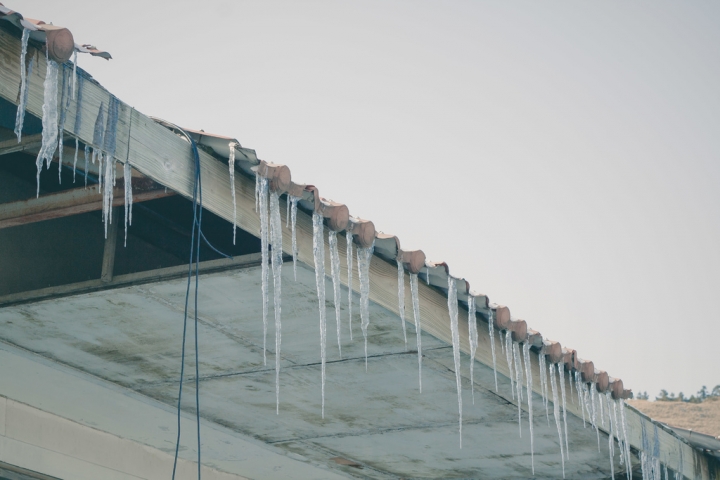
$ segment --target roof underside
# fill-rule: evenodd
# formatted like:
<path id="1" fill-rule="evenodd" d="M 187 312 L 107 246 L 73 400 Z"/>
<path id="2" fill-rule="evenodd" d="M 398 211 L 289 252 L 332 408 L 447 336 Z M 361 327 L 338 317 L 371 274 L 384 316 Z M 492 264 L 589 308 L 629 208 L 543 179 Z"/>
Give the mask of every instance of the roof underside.
<path id="1" fill-rule="evenodd" d="M 518 437 L 517 406 L 503 398 L 510 395 L 509 382 L 503 377 L 500 396 L 494 393 L 492 369 L 475 364 L 475 405 L 471 400 L 468 372 L 464 370 L 463 449 L 459 449 L 457 406 L 451 346 L 423 333 L 423 394 L 418 392 L 417 359 L 413 327 L 408 323 L 409 350 L 405 350 L 398 316 L 373 303 L 368 334 L 368 369 L 366 373 L 359 318 L 354 320 L 352 341 L 348 332 L 346 307 L 342 311 L 342 360 L 337 349 L 333 305 L 328 303 L 328 354 L 325 417 L 321 417 L 320 391 L 319 338 L 314 271 L 299 263 L 295 282 L 290 262 L 283 270 L 283 340 L 280 382 L 280 414 L 275 414 L 274 328 L 269 328 L 267 365 L 263 364 L 263 332 L 259 266 L 202 276 L 200 287 L 200 321 L 199 326 L 202 417 L 229 428 L 348 474 L 375 477 L 431 477 L 527 478 L 532 476 L 527 413 L 523 410 L 523 437 Z M 179 279 L 104 291 L 0 309 L 0 323 L 5 341 L 174 406 L 177 402 L 182 318 L 186 281 Z M 595 432 L 574 416 L 568 418 L 572 462 L 566 463 L 567 478 L 610 478 L 606 435 L 599 454 Z M 541 398 L 535 394 L 535 473 L 537 478 L 558 478 L 561 474 L 558 438 L 554 421 L 546 422 Z M 194 411 L 194 381 L 186 382 L 183 409 Z M 334 456 L 357 462 L 360 468 L 335 463 Z M 194 370 L 194 356 L 190 347 L 186 372 Z M 192 431 L 184 439 L 183 445 L 193 446 Z M 329 292 L 333 285 L 327 279 L 326 288 Z M 174 432 L 166 432 L 170 441 Z"/>

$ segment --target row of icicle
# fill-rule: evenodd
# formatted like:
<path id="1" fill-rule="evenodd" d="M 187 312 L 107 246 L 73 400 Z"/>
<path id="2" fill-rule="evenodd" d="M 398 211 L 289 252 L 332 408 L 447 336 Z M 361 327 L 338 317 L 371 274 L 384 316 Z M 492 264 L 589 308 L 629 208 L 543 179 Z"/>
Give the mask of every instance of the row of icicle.
<path id="1" fill-rule="evenodd" d="M 73 162 L 73 183 L 75 182 L 79 148 L 79 132 L 82 126 L 83 96 L 84 76 L 77 73 L 77 52 L 75 52 L 71 72 L 65 63 L 61 65 L 46 56 L 46 75 L 43 83 L 42 130 L 42 142 L 36 161 L 37 172 L 36 177 L 37 186 L 36 197 L 40 192 L 40 175 L 44 163 L 48 170 L 57 151 L 58 163 L 58 183 L 62 181 L 64 136 L 68 110 L 73 99 L 76 103 L 74 123 L 75 148 Z M 92 147 L 86 143 L 84 148 L 85 176 L 85 188 L 88 180 L 88 161 L 98 162 L 98 190 L 103 195 L 102 214 L 106 239 L 108 226 L 112 222 L 113 188 L 116 184 L 116 154 L 117 128 L 120 103 L 116 97 L 111 96 L 107 108 L 107 121 L 105 121 L 105 107 L 101 102 L 95 124 Z M 21 78 L 19 101 L 14 132 L 21 143 L 29 90 L 29 86 L 34 64 L 34 56 L 26 63 L 29 29 L 23 29 L 20 60 Z M 125 161 L 123 167 L 125 223 L 125 245 L 127 241 L 128 226 L 132 224 L 132 173 L 129 161 Z"/>
<path id="2" fill-rule="evenodd" d="M 565 462 L 570 459 L 567 420 L 567 404 L 566 381 L 573 403 L 580 405 L 584 426 L 587 420 L 596 431 L 600 452 L 600 426 L 608 430 L 608 452 L 613 480 L 615 476 L 615 441 L 618 445 L 619 464 L 624 465 L 627 478 L 632 478 L 631 456 L 624 400 L 613 400 L 610 392 L 601 395 L 593 385 L 582 381 L 580 373 L 567 371 L 563 362 L 552 364 L 547 362 L 543 347 L 538 354 L 540 377 L 540 391 L 549 427 L 549 394 L 552 395 L 553 413 L 559 440 L 563 479 L 565 475 Z M 266 345 L 268 304 L 268 259 L 272 245 L 271 262 L 273 273 L 276 339 L 276 413 L 279 413 L 280 392 L 281 304 L 282 233 L 281 228 L 279 194 L 269 190 L 268 180 L 259 173 L 256 177 L 256 209 L 259 213 L 261 231 L 264 357 Z M 500 350 L 505 356 L 509 373 L 512 399 L 517 399 L 519 431 L 522 437 L 522 402 L 527 402 L 532 471 L 534 475 L 534 412 L 532 400 L 533 382 L 529 342 L 513 342 L 510 331 L 500 331 Z M 313 252 L 319 312 L 321 370 L 321 414 L 324 419 L 325 373 L 327 333 L 325 301 L 325 241 L 323 217 L 314 211 L 312 219 L 313 229 Z M 448 275 L 448 303 L 458 398 L 460 448 L 462 448 L 462 390 L 460 370 L 460 346 L 456 279 Z M 369 323 L 369 269 L 373 251 L 373 246 L 367 248 L 357 247 L 356 251 L 360 284 L 361 327 L 365 343 L 365 359 L 367 371 L 367 330 Z M 333 283 L 333 299 L 339 356 L 342 357 L 341 342 L 341 279 L 337 232 L 331 230 L 328 234 L 328 243 L 330 250 L 330 273 Z M 418 354 L 419 389 L 422 393 L 422 356 L 418 285 L 418 275 L 411 273 L 409 277 Z M 348 303 L 348 325 L 352 340 L 353 245 L 352 232 L 346 231 Z M 405 323 L 405 271 L 402 262 L 398 260 L 398 303 L 403 339 L 407 351 L 407 335 Z M 474 360 L 478 345 L 475 297 L 468 295 L 468 314 L 470 357 Z M 287 218 L 291 228 L 293 265 L 295 269 L 297 258 L 296 227 L 298 197 L 288 195 L 288 211 Z M 652 473 L 660 470 L 657 452 L 654 456 L 642 453 L 644 478 L 661 480 Z M 496 392 L 498 390 L 494 327 L 491 313 L 488 324 Z M 474 404 L 474 361 L 470 361 L 471 396 Z M 234 154 L 230 158 L 231 172 L 234 171 Z"/>

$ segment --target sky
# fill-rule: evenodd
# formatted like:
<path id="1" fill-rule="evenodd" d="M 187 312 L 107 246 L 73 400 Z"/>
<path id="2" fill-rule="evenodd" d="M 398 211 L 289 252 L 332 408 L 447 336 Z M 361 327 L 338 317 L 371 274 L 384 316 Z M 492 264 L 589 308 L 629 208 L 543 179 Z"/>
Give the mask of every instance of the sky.
<path id="1" fill-rule="evenodd" d="M 626 387 L 656 395 L 660 389 L 688 394 L 720 384 L 720 319 L 715 305 L 720 297 L 720 34 L 720 3 L 713 0 L 493 1 L 219 1 L 2 0 L 5 5 L 28 16 L 70 28 L 77 43 L 91 43 L 113 55 L 111 62 L 83 55 L 78 64 L 122 100 L 147 115 L 164 118 L 182 126 L 234 137 L 264 160 L 289 165 L 295 182 L 316 185 L 322 196 L 347 204 L 352 215 L 372 220 L 379 230 L 399 236 L 403 249 L 422 249 L 430 260 L 447 262 L 452 275 L 468 279 L 471 288 L 510 308 L 512 315 L 623 381 Z"/>

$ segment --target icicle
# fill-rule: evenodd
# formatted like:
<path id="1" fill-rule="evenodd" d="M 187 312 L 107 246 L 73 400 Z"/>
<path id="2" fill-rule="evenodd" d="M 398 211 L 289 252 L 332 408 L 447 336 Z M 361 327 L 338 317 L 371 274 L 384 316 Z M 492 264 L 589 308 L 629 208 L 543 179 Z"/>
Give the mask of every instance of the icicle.
<path id="1" fill-rule="evenodd" d="M 523 378 L 522 367 L 522 363 L 520 358 L 519 347 L 518 343 L 512 341 L 511 346 L 514 360 L 516 380 L 517 399 L 518 411 L 518 418 L 519 436 L 522 437 L 521 418 L 523 396 L 522 391 Z"/>
<path id="2" fill-rule="evenodd" d="M 491 351 L 493 362 L 493 368 L 496 392 L 498 392 L 498 386 L 497 373 L 495 345 L 494 326 L 493 313 L 491 309 L 489 315 L 488 328 L 491 346 Z"/>
<path id="3" fill-rule="evenodd" d="M 471 394 L 473 405 L 474 403 L 474 371 L 475 355 L 478 345 L 478 337 L 476 317 L 475 299 L 472 295 L 468 295 L 468 319 L 469 333 L 470 355 Z"/>
<path id="4" fill-rule="evenodd" d="M 92 162 L 94 165 L 96 159 L 100 153 L 104 142 L 104 136 L 105 132 L 104 125 L 104 104 L 101 102 L 94 127 L 93 134 Z M 102 167 L 100 164 L 99 169 L 100 174 L 98 175 L 99 187 L 101 190 L 102 186 Z"/>
<path id="5" fill-rule="evenodd" d="M 598 391 L 598 407 L 600 420 L 600 424 L 604 429 L 605 425 L 604 409 L 601 395 L 600 395 Z"/>
<path id="6" fill-rule="evenodd" d="M 564 362 L 557 363 L 558 373 L 558 378 L 559 380 L 562 399 L 563 415 L 563 420 L 565 439 L 565 450 L 566 458 L 569 462 L 569 448 L 568 435 L 567 424 L 566 401 L 565 381 L 564 368 Z"/>
<path id="7" fill-rule="evenodd" d="M 598 444 L 598 452 L 600 452 L 599 428 L 597 420 L 597 409 L 595 401 L 596 391 L 595 384 L 592 384 L 589 388 L 590 399 L 591 403 L 592 411 L 592 424 L 596 431 Z"/>
<path id="8" fill-rule="evenodd" d="M 618 442 L 618 447 L 620 459 L 620 465 L 624 465 L 624 447 L 621 435 L 620 430 L 618 419 L 617 408 L 617 401 L 611 401 L 612 409 L 612 422 L 614 426 L 615 437 L 617 438 Z M 614 442 L 613 445 L 614 448 Z"/>
<path id="9" fill-rule="evenodd" d="M 254 192 L 255 200 L 255 211 L 258 212 L 259 210 L 259 203 L 260 183 L 260 177 L 257 173 L 256 175 L 255 188 L 255 194 Z"/>
<path id="10" fill-rule="evenodd" d="M 234 176 L 235 178 L 235 150 L 236 142 L 229 142 L 228 146 L 229 148 L 228 164 L 231 194 L 231 198 L 233 207 L 233 220 L 232 224 L 233 234 L 233 245 L 237 244 L 236 243 L 236 231 L 237 215 L 237 211 Z"/>
<path id="11" fill-rule="evenodd" d="M 546 360 L 545 349 L 543 345 L 541 352 L 538 356 L 539 360 L 541 391 L 543 399 L 543 403 L 546 411 L 546 415 L 547 425 L 550 426 L 549 419 L 548 393 L 547 376 L 547 364 Z"/>
<path id="12" fill-rule="evenodd" d="M 113 187 L 113 178 L 115 166 L 115 159 L 111 157 L 107 157 L 105 163 L 105 168 L 103 186 L 103 218 L 105 233 L 105 238 L 107 238 L 108 225 L 112 223 Z"/>
<path id="13" fill-rule="evenodd" d="M 660 451 L 659 436 L 657 424 L 654 424 L 654 434 L 653 457 L 653 477 L 657 480 L 661 480 L 661 474 Z"/>
<path id="14" fill-rule="evenodd" d="M 58 138 L 58 181 L 61 185 L 61 178 L 63 159 L 64 138 L 65 120 L 66 122 L 67 113 L 70 103 L 70 95 L 67 91 L 71 85 L 67 79 L 67 70 L 63 64 L 62 69 L 62 85 L 61 98 L 58 129 L 59 129 Z"/>
<path id="15" fill-rule="evenodd" d="M 402 329 L 404 340 L 405 348 L 406 352 L 408 350 L 407 341 L 406 327 L 405 322 L 405 285 L 404 278 L 405 276 L 403 264 L 400 260 L 397 260 L 398 278 L 398 297 L 399 315 L 401 322 Z"/>
<path id="16" fill-rule="evenodd" d="M 21 142 L 22 130 L 24 122 L 25 111 L 27 103 L 28 89 L 29 82 L 28 79 L 30 75 L 30 69 L 26 70 L 26 56 L 30 30 L 23 28 L 21 43 L 20 67 L 21 81 L 19 96 L 19 103 L 16 114 L 16 119 L 14 131 L 17 137 L 19 143 Z"/>
<path id="17" fill-rule="evenodd" d="M 341 320 L 340 316 L 341 310 L 341 291 L 340 268 L 340 261 L 338 247 L 337 232 L 330 230 L 328 235 L 330 250 L 331 268 L 331 272 L 333 283 L 334 302 L 336 322 L 337 338 L 339 357 L 342 358 L 341 347 Z"/>
<path id="18" fill-rule="evenodd" d="M 352 316 L 353 294 L 353 236 L 351 230 L 346 230 L 346 250 L 347 272 L 348 298 L 348 307 L 349 317 L 348 315 L 349 322 L 350 340 L 352 341 L 353 337 L 352 326 Z"/>
<path id="19" fill-rule="evenodd" d="M 575 397 L 573 393 L 573 383 L 574 383 L 572 370 L 568 370 L 568 379 L 569 391 L 569 395 L 574 404 L 575 403 Z"/>
<path id="20" fill-rule="evenodd" d="M 456 282 L 454 278 L 448 275 L 448 303 L 453 349 L 453 353 L 456 382 L 458 399 L 459 419 L 459 445 L 462 450 L 462 395 L 460 369 L 460 348 L 459 339 L 458 316 L 457 289 Z"/>
<path id="21" fill-rule="evenodd" d="M 607 392 L 605 396 L 605 400 L 608 412 L 608 420 L 610 432 L 608 438 L 608 447 L 610 463 L 611 474 L 612 480 L 615 478 L 614 473 L 614 438 L 616 426 L 613 422 L 612 417 L 610 413 L 610 406 L 612 402 L 611 397 L 611 392 Z"/>
<path id="22" fill-rule="evenodd" d="M 124 203 L 125 207 L 124 209 L 125 217 L 125 232 L 124 245 L 126 248 L 127 242 L 128 225 L 132 225 L 132 181 L 131 166 L 127 160 L 124 165 L 124 189 L 125 199 Z"/>
<path id="23" fill-rule="evenodd" d="M 428 266 L 426 266 L 426 282 L 429 287 L 430 284 L 430 267 Z"/>
<path id="24" fill-rule="evenodd" d="M 534 477 L 534 435 L 533 412 L 532 397 L 533 392 L 532 387 L 533 383 L 532 374 L 532 369 L 530 353 L 530 346 L 529 342 L 523 343 L 523 354 L 525 363 L 526 383 L 527 404 L 528 408 L 531 455 L 532 472 Z"/>
<path id="25" fill-rule="evenodd" d="M 419 392 L 422 393 L 422 358 L 421 329 L 419 305 L 418 282 L 418 274 L 410 273 L 410 281 L 412 304 L 416 333 L 418 357 Z"/>
<path id="26" fill-rule="evenodd" d="M 280 382 L 279 376 L 280 372 L 282 327 L 281 320 L 281 288 L 283 256 L 282 243 L 282 229 L 280 211 L 279 193 L 275 192 L 270 192 L 270 233 L 272 248 L 271 262 L 273 275 L 273 285 L 274 289 L 273 294 L 275 321 L 275 369 L 276 403 L 276 414 L 279 414 Z"/>
<path id="27" fill-rule="evenodd" d="M 39 197 L 40 183 L 40 175 L 44 160 L 48 167 L 53 157 L 57 147 L 58 137 L 58 64 L 54 61 L 48 58 L 47 62 L 46 75 L 44 83 L 44 96 L 42 124 L 42 144 L 36 160 L 37 174 L 37 189 L 36 196 Z"/>
<path id="28" fill-rule="evenodd" d="M 105 131 L 103 137 L 103 151 L 110 157 L 114 157 L 116 148 L 117 126 L 119 111 L 119 101 L 116 97 L 111 96 L 108 106 L 108 113 Z"/>
<path id="29" fill-rule="evenodd" d="M 77 50 L 74 50 L 73 59 L 73 69 L 72 76 L 73 74 L 72 85 L 72 99 L 75 99 L 75 95 L 77 74 Z"/>
<path id="30" fill-rule="evenodd" d="M 262 302 L 263 338 L 263 360 L 265 366 L 266 364 L 266 348 L 267 326 L 268 302 L 268 289 L 269 273 L 268 268 L 269 246 L 268 205 L 268 179 L 257 174 L 256 181 L 258 184 L 258 206 L 260 221 L 261 247 L 261 280 Z"/>
<path id="31" fill-rule="evenodd" d="M 643 480 L 655 480 L 651 475 L 652 474 L 647 452 L 649 449 L 649 444 L 646 431 L 645 422 L 641 422 L 641 436 L 642 446 L 640 458 L 641 460 L 641 468 L 642 476 Z"/>
<path id="32" fill-rule="evenodd" d="M 84 161 L 85 165 L 84 170 L 84 187 L 87 188 L 88 172 L 88 161 L 91 154 L 90 151 L 90 146 L 86 144 L 84 148 Z"/>
<path id="33" fill-rule="evenodd" d="M 576 388 L 578 399 L 579 406 L 582 413 L 583 422 L 584 428 L 586 428 L 586 424 L 585 411 L 583 397 L 583 391 L 581 379 L 581 373 L 578 371 L 574 372 Z"/>
<path id="34" fill-rule="evenodd" d="M 549 373 L 549 377 L 553 401 L 554 416 L 559 438 L 561 453 L 562 468 L 563 478 L 565 478 L 565 473 L 564 464 L 565 460 L 564 445 L 560 420 L 560 413 L 558 395 L 555 376 L 555 370 L 552 364 L 550 364 Z"/>
<path id="35" fill-rule="evenodd" d="M 365 346 L 365 364 L 367 372 L 367 330 L 369 323 L 369 293 L 370 287 L 369 274 L 369 270 L 374 248 L 374 244 L 370 248 L 357 247 L 358 267 L 360 286 L 360 303 L 361 325 L 361 329 L 363 333 Z"/>
<path id="36" fill-rule="evenodd" d="M 623 399 L 620 399 L 618 402 L 620 409 L 620 420 L 622 428 L 623 439 L 624 453 L 627 477 L 629 480 L 632 479 L 632 461 L 630 451 L 630 445 L 628 439 L 628 431 L 626 418 L 624 410 L 624 406 L 625 404 Z"/>
<path id="37" fill-rule="evenodd" d="M 291 226 L 292 246 L 293 264 L 294 278 L 297 282 L 297 260 L 298 252 L 296 232 L 297 208 L 299 197 L 292 196 L 290 197 L 291 211 Z"/>
<path id="38" fill-rule="evenodd" d="M 511 385 L 511 394 L 513 401 L 515 398 L 515 382 L 514 384 L 515 374 L 513 368 L 513 356 L 511 344 L 512 344 L 511 335 L 510 331 L 505 331 L 505 340 L 504 338 L 505 349 L 504 349 L 509 372 L 509 377 Z"/>
<path id="39" fill-rule="evenodd" d="M 684 468 L 683 451 L 684 450 L 680 449 L 680 458 L 678 467 L 675 473 L 675 480 L 683 480 L 684 478 L 684 473 L 683 475 Z"/>
<path id="40" fill-rule="evenodd" d="M 326 321 L 325 298 L 325 267 L 324 232 L 323 217 L 316 212 L 313 212 L 313 250 L 317 293 L 319 309 L 320 329 L 321 372 L 321 390 L 322 404 L 321 411 L 324 419 L 325 387 L 326 340 Z"/>

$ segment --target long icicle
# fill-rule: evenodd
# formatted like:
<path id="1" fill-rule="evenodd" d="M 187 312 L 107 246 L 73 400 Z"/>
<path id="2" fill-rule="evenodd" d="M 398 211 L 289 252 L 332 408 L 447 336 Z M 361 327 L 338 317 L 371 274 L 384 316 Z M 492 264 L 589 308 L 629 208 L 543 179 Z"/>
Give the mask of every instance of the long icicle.
<path id="1" fill-rule="evenodd" d="M 271 192 L 269 205 L 270 213 L 270 238 L 272 245 L 272 250 L 271 261 L 273 277 L 273 296 L 275 323 L 275 375 L 276 397 L 276 414 L 279 414 L 280 382 L 279 376 L 280 372 L 282 329 L 281 314 L 281 290 L 283 255 L 282 242 L 282 226 L 280 212 L 279 192 Z"/>
<path id="2" fill-rule="evenodd" d="M 123 168 L 124 192 L 124 224 L 125 228 L 124 241 L 124 246 L 127 247 L 127 240 L 128 226 L 132 224 L 132 170 L 129 161 L 126 161 Z"/>
<path id="3" fill-rule="evenodd" d="M 317 293 L 319 312 L 320 334 L 321 368 L 321 415 L 324 419 L 325 391 L 325 380 L 326 376 L 325 372 L 326 356 L 326 321 L 325 298 L 325 267 L 324 232 L 323 217 L 316 212 L 313 212 L 313 250 Z"/>
<path id="4" fill-rule="evenodd" d="M 569 462 L 569 444 L 568 437 L 567 420 L 566 401 L 565 378 L 564 362 L 560 361 L 557 365 L 558 371 L 558 378 L 559 380 L 562 399 L 563 416 L 563 420 L 565 439 L 565 452 L 566 458 Z"/>
<path id="5" fill-rule="evenodd" d="M 256 187 L 260 222 L 261 244 L 261 281 L 262 303 L 263 337 L 263 363 L 267 366 L 266 351 L 267 327 L 268 303 L 268 289 L 269 273 L 268 268 L 269 246 L 268 207 L 268 179 L 258 174 L 256 177 Z"/>
<path id="6" fill-rule="evenodd" d="M 546 418 L 548 427 L 550 426 L 549 419 L 549 412 L 548 391 L 547 364 L 545 352 L 545 347 L 543 346 L 538 356 L 539 362 L 541 389 L 543 399 L 543 403 L 545 408 L 546 414 Z"/>
<path id="7" fill-rule="evenodd" d="M 407 336 L 406 332 L 405 317 L 405 274 L 403 265 L 401 259 L 396 260 L 398 272 L 398 297 L 399 317 L 400 317 L 405 347 L 406 352 L 408 349 Z"/>
<path id="8" fill-rule="evenodd" d="M 585 411 L 583 397 L 583 391 L 581 379 L 581 374 L 578 370 L 574 372 L 576 387 L 576 391 L 578 399 L 579 406 L 582 413 L 583 423 L 584 428 L 586 428 L 586 424 Z"/>
<path id="9" fill-rule="evenodd" d="M 522 437 L 521 419 L 523 395 L 522 391 L 523 381 L 522 362 L 520 358 L 519 346 L 517 342 L 512 342 L 511 347 L 515 365 L 516 385 L 517 396 L 518 412 L 518 418 L 519 436 Z"/>
<path id="10" fill-rule="evenodd" d="M 461 385 L 460 362 L 460 350 L 459 339 L 458 316 L 457 288 L 455 279 L 448 274 L 448 305 L 452 338 L 454 364 L 457 390 L 459 415 L 459 441 L 460 449 L 462 449 L 462 394 Z"/>
<path id="11" fill-rule="evenodd" d="M 293 264 L 294 280 L 297 281 L 297 261 L 298 251 L 296 231 L 297 215 L 297 207 L 298 201 L 301 197 L 290 196 L 290 212 L 291 224 L 292 250 Z"/>
<path id="12" fill-rule="evenodd" d="M 490 339 L 492 359 L 493 359 L 493 371 L 494 375 L 495 387 L 496 392 L 498 392 L 497 368 L 496 359 L 495 337 L 494 332 L 494 324 L 493 313 L 492 309 L 489 310 L 488 329 Z"/>
<path id="13" fill-rule="evenodd" d="M 229 142 L 228 146 L 229 148 L 228 163 L 229 173 L 229 177 L 231 193 L 231 199 L 233 207 L 233 220 L 232 224 L 233 234 L 233 245 L 237 244 L 236 243 L 236 234 L 237 212 L 235 185 L 235 150 L 236 142 Z"/>
<path id="14" fill-rule="evenodd" d="M 422 394 L 422 362 L 421 323 L 419 307 L 418 280 L 418 274 L 412 273 L 410 275 L 410 284 L 412 301 L 412 305 L 415 324 L 418 358 L 418 369 L 419 391 Z"/>
<path id="15" fill-rule="evenodd" d="M 533 383 L 532 374 L 532 367 L 530 353 L 530 345 L 528 341 L 523 344 L 523 354 L 525 363 L 526 383 L 527 404 L 528 408 L 529 428 L 530 436 L 531 458 L 532 472 L 534 477 L 534 432 L 532 395 L 533 393 L 532 387 Z"/>
<path id="16" fill-rule="evenodd" d="M 616 425 L 614 425 L 612 416 L 610 410 L 612 402 L 611 396 L 611 392 L 606 392 L 605 399 L 607 409 L 608 413 L 609 433 L 608 438 L 608 448 L 610 463 L 610 467 L 612 480 L 616 479 L 615 478 L 614 463 L 614 437 Z"/>
<path id="17" fill-rule="evenodd" d="M 471 295 L 468 295 L 468 317 L 470 353 L 470 371 L 471 395 L 473 405 L 474 403 L 474 370 L 475 356 L 478 345 L 478 337 L 476 316 L 475 297 Z"/>
<path id="18" fill-rule="evenodd" d="M 25 112 L 27 101 L 30 70 L 29 67 L 26 71 L 26 56 L 30 30 L 24 27 L 21 39 L 20 69 L 21 77 L 21 82 L 19 100 L 19 104 L 16 113 L 16 119 L 14 131 L 17 137 L 19 143 L 21 142 L 22 130 L 24 122 Z"/>
<path id="19" fill-rule="evenodd" d="M 628 480 L 632 480 L 632 459 L 630 451 L 630 446 L 628 438 L 628 431 L 626 418 L 624 408 L 625 403 L 623 399 L 619 399 L 618 403 L 620 411 L 620 419 L 622 430 L 625 459 L 626 473 Z M 681 457 L 681 466 L 682 464 L 682 455 Z M 682 471 L 682 468 L 679 470 Z"/>
<path id="20" fill-rule="evenodd" d="M 339 356 L 342 359 L 341 344 L 341 320 L 340 316 L 341 312 L 341 290 L 340 267 L 340 262 L 337 236 L 337 232 L 330 230 L 328 236 L 330 249 L 331 267 L 331 273 L 333 284 L 334 301 L 336 325 L 338 350 Z"/>
<path id="21" fill-rule="evenodd" d="M 510 331 L 506 330 L 504 339 L 506 360 L 509 372 L 509 377 L 511 385 L 511 394 L 513 401 L 515 398 L 515 375 L 513 367 L 513 361 L 512 344 L 511 335 Z"/>
<path id="22" fill-rule="evenodd" d="M 552 363 L 549 366 L 549 377 L 553 401 L 553 409 L 555 421 L 558 433 L 560 448 L 563 478 L 565 478 L 565 467 L 564 469 L 565 458 L 564 445 L 562 431 L 560 420 L 560 412 L 558 395 L 555 374 L 555 369 Z"/>
<path id="23" fill-rule="evenodd" d="M 346 250 L 347 272 L 348 298 L 348 322 L 350 334 L 350 340 L 353 341 L 352 320 L 353 290 L 353 235 L 351 231 L 347 229 L 346 234 Z"/>
<path id="24" fill-rule="evenodd" d="M 42 170 L 43 160 L 49 166 L 57 147 L 58 137 L 58 75 L 59 71 L 58 64 L 54 61 L 48 58 L 47 60 L 46 75 L 44 82 L 44 102 L 42 108 L 43 113 L 42 120 L 42 144 L 36 160 L 37 174 L 36 178 L 37 182 L 37 188 L 36 197 L 39 197 L 40 183 L 40 174 Z"/>
<path id="25" fill-rule="evenodd" d="M 360 284 L 360 301 L 361 329 L 364 337 L 365 357 L 365 362 L 366 372 L 368 367 L 367 352 L 367 337 L 369 322 L 369 293 L 370 289 L 369 270 L 374 248 L 374 243 L 370 248 L 361 247 L 357 248 L 358 264 L 358 269 Z"/>

